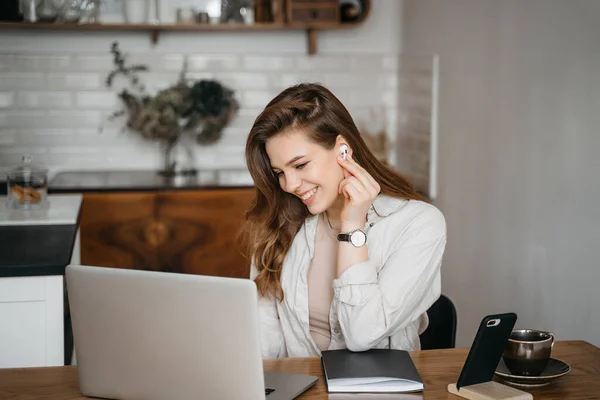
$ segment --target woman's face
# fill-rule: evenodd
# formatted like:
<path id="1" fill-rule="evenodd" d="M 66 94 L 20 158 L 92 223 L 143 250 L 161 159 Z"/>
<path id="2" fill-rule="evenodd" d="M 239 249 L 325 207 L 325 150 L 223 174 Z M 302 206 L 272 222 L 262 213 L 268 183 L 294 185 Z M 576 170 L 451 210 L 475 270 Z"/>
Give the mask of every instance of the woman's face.
<path id="1" fill-rule="evenodd" d="M 335 158 L 340 154 L 338 148 L 343 138 L 338 135 L 338 143 L 333 149 L 329 150 L 309 140 L 307 135 L 301 130 L 291 130 L 268 139 L 266 143 L 266 150 L 274 173 L 278 178 L 280 185 L 283 190 L 300 198 L 307 207 L 310 213 L 314 215 L 324 212 L 338 199 L 338 186 L 344 177 L 343 170 Z"/>

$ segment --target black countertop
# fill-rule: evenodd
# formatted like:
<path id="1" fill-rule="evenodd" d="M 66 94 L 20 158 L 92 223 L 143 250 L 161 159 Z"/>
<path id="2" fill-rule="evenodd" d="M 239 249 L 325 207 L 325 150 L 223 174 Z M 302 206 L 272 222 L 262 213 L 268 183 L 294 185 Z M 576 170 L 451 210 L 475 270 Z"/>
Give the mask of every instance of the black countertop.
<path id="1" fill-rule="evenodd" d="M 77 225 L 23 225 L 21 226 L 0 226 L 0 277 L 56 275 L 63 275 L 66 267 L 70 262 L 77 232 Z"/>
<path id="2" fill-rule="evenodd" d="M 145 171 L 136 170 L 126 171 L 68 171 L 59 173 L 50 181 L 48 189 L 49 193 L 66 193 L 132 191 L 150 191 L 204 189 L 247 188 L 254 186 L 250 183 L 248 171 L 243 170 L 201 170 L 197 175 L 189 176 L 163 177 L 158 172 L 149 170 Z"/>

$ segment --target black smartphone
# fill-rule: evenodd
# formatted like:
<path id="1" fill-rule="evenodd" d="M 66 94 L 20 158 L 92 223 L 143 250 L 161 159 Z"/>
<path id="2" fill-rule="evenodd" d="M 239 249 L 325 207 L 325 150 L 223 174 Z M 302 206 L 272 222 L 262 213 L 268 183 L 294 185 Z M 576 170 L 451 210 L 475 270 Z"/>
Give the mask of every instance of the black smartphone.
<path id="1" fill-rule="evenodd" d="M 489 315 L 483 318 L 481 322 L 456 385 L 458 389 L 464 386 L 468 386 L 492 380 L 493 376 L 509 338 L 517 319 L 516 313 L 505 313 L 501 314 Z"/>

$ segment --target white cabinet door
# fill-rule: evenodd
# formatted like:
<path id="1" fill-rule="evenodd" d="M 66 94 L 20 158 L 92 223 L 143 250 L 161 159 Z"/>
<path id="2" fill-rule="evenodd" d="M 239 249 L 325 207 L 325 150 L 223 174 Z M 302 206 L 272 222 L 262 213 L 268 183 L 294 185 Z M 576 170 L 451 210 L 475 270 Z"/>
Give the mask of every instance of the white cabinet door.
<path id="1" fill-rule="evenodd" d="M 51 366 L 64 365 L 63 284 L 63 276 L 37 276 L 33 277 L 12 277 L 0 278 L 0 368 Z"/>

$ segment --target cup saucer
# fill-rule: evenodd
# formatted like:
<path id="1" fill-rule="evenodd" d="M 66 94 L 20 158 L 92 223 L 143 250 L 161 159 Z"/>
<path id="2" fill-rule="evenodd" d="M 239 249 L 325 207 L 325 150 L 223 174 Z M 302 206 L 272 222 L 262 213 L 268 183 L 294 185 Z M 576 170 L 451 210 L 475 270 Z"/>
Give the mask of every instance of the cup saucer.
<path id="1" fill-rule="evenodd" d="M 565 375 L 570 372 L 571 368 L 570 365 L 563 361 L 556 359 L 550 358 L 546 367 L 540 376 L 530 376 L 514 375 L 510 373 L 503 360 L 501 359 L 499 364 L 494 374 L 499 378 L 514 386 L 529 387 L 536 387 L 548 385 L 554 380 Z"/>

